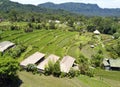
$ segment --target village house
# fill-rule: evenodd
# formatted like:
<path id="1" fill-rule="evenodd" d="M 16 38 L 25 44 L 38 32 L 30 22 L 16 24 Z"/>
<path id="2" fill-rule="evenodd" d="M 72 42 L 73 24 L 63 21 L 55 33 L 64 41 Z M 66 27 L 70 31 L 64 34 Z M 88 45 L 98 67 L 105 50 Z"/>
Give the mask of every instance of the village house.
<path id="1" fill-rule="evenodd" d="M 68 73 L 72 67 L 74 63 L 75 60 L 76 59 L 70 56 L 67 56 L 63 57 L 63 58 L 60 63 L 60 68 L 62 73 L 63 72 Z"/>
<path id="2" fill-rule="evenodd" d="M 14 46 L 16 44 L 9 41 L 3 41 L 5 42 L 1 42 L 0 45 L 0 52 L 2 52 L 2 53 L 6 50 Z"/>
<path id="3" fill-rule="evenodd" d="M 35 53 L 24 60 L 19 64 L 25 68 L 28 64 L 37 64 L 42 61 L 43 61 L 43 60 L 45 56 L 45 54 L 38 52 Z"/>
<path id="4" fill-rule="evenodd" d="M 110 67 L 111 70 L 120 70 L 120 59 L 109 59 Z"/>
<path id="5" fill-rule="evenodd" d="M 103 62 L 104 68 L 107 70 L 120 70 L 120 59 L 104 59 Z"/>

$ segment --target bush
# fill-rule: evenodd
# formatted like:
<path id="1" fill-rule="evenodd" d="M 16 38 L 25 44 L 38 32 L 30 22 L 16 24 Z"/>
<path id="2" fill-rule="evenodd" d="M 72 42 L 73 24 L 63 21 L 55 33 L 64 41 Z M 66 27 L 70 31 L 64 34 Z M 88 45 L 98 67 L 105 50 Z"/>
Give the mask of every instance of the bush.
<path id="1" fill-rule="evenodd" d="M 84 55 L 80 54 L 80 55 L 76 62 L 77 62 L 78 65 L 79 63 L 79 67 L 80 73 L 85 75 L 87 70 L 89 69 L 89 63 L 88 58 L 84 57 Z"/>
<path id="2" fill-rule="evenodd" d="M 60 78 L 66 77 L 68 75 L 66 73 L 62 72 L 61 71 Z"/>
<path id="3" fill-rule="evenodd" d="M 59 61 L 55 63 L 54 66 L 53 74 L 55 77 L 59 77 L 61 73 L 60 69 L 60 65 Z"/>
<path id="4" fill-rule="evenodd" d="M 54 66 L 54 64 L 50 61 L 47 63 L 49 64 L 45 66 L 45 72 L 44 73 L 45 75 L 49 75 L 53 74 Z"/>
<path id="5" fill-rule="evenodd" d="M 13 25 L 9 28 L 12 30 L 19 30 L 19 27 L 15 25 Z"/>
<path id="6" fill-rule="evenodd" d="M 27 28 L 23 31 L 27 33 L 29 32 L 33 32 L 33 29 L 31 28 Z"/>
<path id="7" fill-rule="evenodd" d="M 84 75 L 85 75 L 87 71 L 89 68 L 89 66 L 85 64 L 81 64 L 79 65 L 80 73 Z"/>
<path id="8" fill-rule="evenodd" d="M 75 75 L 77 78 L 80 74 L 80 71 L 78 70 L 75 71 Z"/>
<path id="9" fill-rule="evenodd" d="M 120 37 L 120 33 L 116 32 L 118 33 L 114 33 L 113 35 L 115 39 L 118 39 Z"/>
<path id="10" fill-rule="evenodd" d="M 37 65 L 32 64 L 28 64 L 26 68 L 26 70 L 29 72 L 33 72 L 31 73 L 36 74 L 38 71 L 37 67 L 35 66 Z"/>
<path id="11" fill-rule="evenodd" d="M 8 53 L 11 57 L 15 58 L 20 56 L 22 52 L 24 52 L 26 48 L 26 46 L 20 45 L 17 46 L 9 50 Z"/>
<path id="12" fill-rule="evenodd" d="M 72 69 L 71 68 L 68 74 L 68 77 L 71 78 L 75 77 L 76 75 L 76 71 Z"/>
<path id="13" fill-rule="evenodd" d="M 103 55 L 99 54 L 94 54 L 96 55 L 92 55 L 91 63 L 92 63 L 94 67 L 101 67 L 101 66 L 103 59 Z"/>
<path id="14" fill-rule="evenodd" d="M 88 75 L 86 76 L 93 77 L 94 77 L 94 70 L 93 69 L 89 69 L 86 74 Z"/>

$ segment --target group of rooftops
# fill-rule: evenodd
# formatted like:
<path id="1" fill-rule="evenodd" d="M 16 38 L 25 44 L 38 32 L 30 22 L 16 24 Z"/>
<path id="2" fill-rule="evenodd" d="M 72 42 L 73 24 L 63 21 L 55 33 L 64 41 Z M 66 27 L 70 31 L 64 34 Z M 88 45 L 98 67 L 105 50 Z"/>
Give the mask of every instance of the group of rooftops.
<path id="1" fill-rule="evenodd" d="M 38 69 L 41 71 L 44 71 L 46 66 L 46 64 L 47 66 L 50 60 L 54 65 L 60 58 L 60 57 L 53 54 L 51 54 L 46 58 L 45 59 L 45 54 L 38 52 L 36 52 L 21 62 L 20 65 L 24 67 L 27 67 L 28 64 L 36 64 Z M 75 60 L 76 59 L 70 56 L 64 56 L 62 60 L 60 62 L 60 68 L 61 72 L 63 72 L 68 73 L 72 67 L 74 63 Z"/>
<path id="2" fill-rule="evenodd" d="M 40 70 L 44 70 L 46 65 L 47 65 L 49 61 L 50 61 L 55 64 L 60 58 L 60 57 L 53 54 L 49 55 L 46 59 L 45 57 L 45 54 L 38 52 L 36 52 L 30 56 L 22 61 L 20 64 L 21 66 L 26 67 L 27 67 L 28 64 L 36 64 L 38 69 Z M 62 73 L 63 72 L 68 73 L 73 65 L 74 64 L 75 58 L 74 58 L 70 56 L 64 56 L 60 63 L 60 68 Z M 0 42 L 0 52 L 3 53 L 8 49 L 16 45 L 14 44 L 16 43 L 13 43 L 9 41 L 2 41 L 4 42 Z"/>

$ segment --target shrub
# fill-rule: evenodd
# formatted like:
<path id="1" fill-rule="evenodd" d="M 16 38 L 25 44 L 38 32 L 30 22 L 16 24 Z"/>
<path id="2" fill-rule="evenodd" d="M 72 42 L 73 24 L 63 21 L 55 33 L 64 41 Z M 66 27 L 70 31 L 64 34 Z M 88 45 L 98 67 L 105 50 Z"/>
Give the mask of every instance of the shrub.
<path id="1" fill-rule="evenodd" d="M 60 69 L 60 65 L 59 61 L 55 63 L 54 66 L 53 74 L 54 76 L 59 77 L 61 73 Z"/>
<path id="2" fill-rule="evenodd" d="M 114 33 L 113 35 L 115 39 L 118 39 L 120 37 L 120 33 L 116 32 L 118 33 Z"/>
<path id="3" fill-rule="evenodd" d="M 62 72 L 61 71 L 60 78 L 66 77 L 68 75 L 66 73 Z"/>
<path id="4" fill-rule="evenodd" d="M 87 71 L 89 68 L 89 66 L 83 63 L 84 64 L 81 64 L 79 65 L 80 73 L 85 75 Z"/>
<path id="5" fill-rule="evenodd" d="M 71 69 L 70 70 L 68 74 L 68 77 L 71 78 L 75 77 L 76 75 L 76 74 L 75 70 Z"/>
<path id="6" fill-rule="evenodd" d="M 94 54 L 96 55 L 92 55 L 91 63 L 92 63 L 94 67 L 101 67 L 101 66 L 103 59 L 103 55 L 99 54 Z"/>
<path id="7" fill-rule="evenodd" d="M 80 71 L 78 70 L 75 71 L 75 75 L 77 78 L 80 74 Z"/>
<path id="8" fill-rule="evenodd" d="M 103 54 L 103 52 L 100 48 L 98 51 L 99 54 Z"/>
<path id="9" fill-rule="evenodd" d="M 26 69 L 28 72 L 32 72 L 34 74 L 38 72 L 38 70 L 36 66 L 37 65 L 32 64 L 28 64 L 26 68 Z"/>
<path id="10" fill-rule="evenodd" d="M 23 31 L 27 33 L 29 32 L 33 32 L 33 29 L 31 28 L 27 28 Z"/>
<path id="11" fill-rule="evenodd" d="M 49 64 L 45 66 L 45 72 L 44 73 L 45 75 L 49 75 L 53 74 L 54 66 L 54 64 L 50 61 L 47 63 Z"/>
<path id="12" fill-rule="evenodd" d="M 20 45 L 17 46 L 9 50 L 8 54 L 12 57 L 15 58 L 20 56 L 22 52 L 24 52 L 26 48 L 26 46 Z"/>
<path id="13" fill-rule="evenodd" d="M 93 77 L 94 77 L 94 70 L 93 69 L 89 69 L 86 74 L 88 75 L 86 76 Z"/>
<path id="14" fill-rule="evenodd" d="M 80 54 L 80 55 L 76 62 L 77 62 L 78 65 L 79 63 L 79 67 L 80 73 L 85 75 L 87 70 L 89 69 L 89 63 L 88 58 L 84 57 L 84 55 Z"/>
<path id="15" fill-rule="evenodd" d="M 19 27 L 15 25 L 13 25 L 9 28 L 12 30 L 19 30 Z"/>

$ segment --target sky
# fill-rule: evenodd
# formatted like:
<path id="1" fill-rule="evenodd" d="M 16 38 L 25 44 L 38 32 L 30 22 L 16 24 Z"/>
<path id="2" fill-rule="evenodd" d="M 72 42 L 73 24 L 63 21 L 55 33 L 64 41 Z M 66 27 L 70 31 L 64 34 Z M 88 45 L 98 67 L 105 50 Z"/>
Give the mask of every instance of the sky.
<path id="1" fill-rule="evenodd" d="M 52 2 L 57 4 L 67 2 L 74 2 L 87 3 L 97 4 L 102 8 L 120 8 L 120 0 L 10 0 L 13 1 L 18 2 L 24 4 L 34 4 L 35 5 L 47 2 Z"/>

